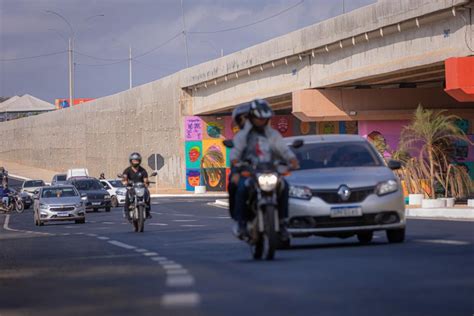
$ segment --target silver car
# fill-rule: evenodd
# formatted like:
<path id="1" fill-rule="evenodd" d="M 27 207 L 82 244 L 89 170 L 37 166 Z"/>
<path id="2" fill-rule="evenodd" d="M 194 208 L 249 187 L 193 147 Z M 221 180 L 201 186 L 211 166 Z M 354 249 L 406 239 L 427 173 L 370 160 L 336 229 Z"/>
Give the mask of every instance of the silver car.
<path id="1" fill-rule="evenodd" d="M 27 195 L 33 196 L 34 192 L 38 190 L 40 188 L 47 185 L 45 183 L 43 180 L 26 180 L 28 181 L 24 181 L 21 188 L 21 192 L 24 193 L 29 194 Z"/>
<path id="2" fill-rule="evenodd" d="M 35 225 L 40 226 L 44 225 L 45 222 L 56 221 L 75 221 L 75 223 L 85 223 L 85 204 L 82 197 L 74 186 L 69 185 L 65 186 L 53 186 L 40 188 L 34 196 L 34 219 Z"/>
<path id="3" fill-rule="evenodd" d="M 296 137 L 304 141 L 304 146 L 294 150 L 300 162 L 301 169 L 292 173 L 287 179 L 290 185 L 289 214 L 289 232 L 294 237 L 306 237 L 314 235 L 328 237 L 337 237 L 346 238 L 356 235 L 361 243 L 368 243 L 372 240 L 374 231 L 385 230 L 389 242 L 403 242 L 405 235 L 405 208 L 403 195 L 399 179 L 392 170 L 400 168 L 400 162 L 391 160 L 387 163 L 370 143 L 365 139 L 356 135 L 320 135 L 312 136 Z M 287 138 L 289 145 L 297 138 Z"/>

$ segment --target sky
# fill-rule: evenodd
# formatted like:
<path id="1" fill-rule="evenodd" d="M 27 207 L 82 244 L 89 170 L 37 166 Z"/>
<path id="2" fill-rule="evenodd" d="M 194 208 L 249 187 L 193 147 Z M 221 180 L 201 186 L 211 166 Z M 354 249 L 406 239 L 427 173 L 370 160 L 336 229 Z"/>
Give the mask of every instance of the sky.
<path id="1" fill-rule="evenodd" d="M 186 57 L 180 0 L 0 0 L 0 96 L 30 94 L 51 103 L 57 98 L 69 98 L 67 40 L 72 34 L 74 39 L 75 98 L 96 98 L 117 93 L 129 88 L 129 67 L 128 58 L 130 45 L 132 49 L 133 86 L 141 85 L 186 68 Z M 225 55 L 335 16 L 343 14 L 343 0 L 183 0 L 190 66 L 219 57 L 222 49 Z M 344 8 L 347 12 L 375 2 L 375 0 L 344 0 Z M 58 13 L 68 21 L 72 28 L 60 17 L 47 11 Z"/>

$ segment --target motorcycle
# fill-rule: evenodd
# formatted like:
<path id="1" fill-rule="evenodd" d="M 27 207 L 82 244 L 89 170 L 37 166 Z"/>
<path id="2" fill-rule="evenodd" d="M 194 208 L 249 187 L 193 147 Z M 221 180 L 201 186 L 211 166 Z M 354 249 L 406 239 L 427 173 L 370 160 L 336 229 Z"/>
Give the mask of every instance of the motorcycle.
<path id="1" fill-rule="evenodd" d="M 279 191 L 283 182 L 283 176 L 288 175 L 290 170 L 288 166 L 279 160 L 272 163 L 257 163 L 249 161 L 240 162 L 236 167 L 240 170 L 241 175 L 247 177 L 249 182 L 249 198 L 247 205 L 250 217 L 247 224 L 248 236 L 244 239 L 250 246 L 253 259 L 260 260 L 264 256 L 266 260 L 273 260 L 277 249 L 280 245 L 280 223 L 277 199 Z M 297 148 L 303 145 L 302 140 L 298 140 L 293 143 L 292 147 Z M 233 142 L 230 140 L 225 140 L 224 145 L 229 148 L 233 148 Z"/>
<path id="2" fill-rule="evenodd" d="M 24 204 L 21 198 L 18 194 L 12 193 L 8 193 L 9 201 L 8 205 L 5 205 L 1 200 L 0 203 L 0 211 L 6 212 L 9 213 L 14 211 L 14 210 L 18 213 L 22 213 L 24 210 Z"/>
<path id="3" fill-rule="evenodd" d="M 144 183 L 140 182 L 132 183 L 130 181 L 127 187 L 128 195 L 127 193 L 127 198 L 131 198 L 130 204 L 129 213 L 132 223 L 135 232 L 144 232 L 144 224 L 146 220 L 146 206 L 147 208 L 146 199 L 146 187 Z M 150 176 L 156 176 L 157 172 L 153 172 Z M 119 177 L 123 177 L 120 174 Z"/>

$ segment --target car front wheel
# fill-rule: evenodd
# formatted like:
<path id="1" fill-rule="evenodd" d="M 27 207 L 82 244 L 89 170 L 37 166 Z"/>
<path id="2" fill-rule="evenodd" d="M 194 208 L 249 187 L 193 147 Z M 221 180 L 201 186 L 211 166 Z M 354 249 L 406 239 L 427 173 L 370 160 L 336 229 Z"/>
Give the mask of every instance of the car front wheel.
<path id="1" fill-rule="evenodd" d="M 400 229 L 388 230 L 386 232 L 389 243 L 400 243 L 404 242 L 405 238 L 405 228 Z"/>

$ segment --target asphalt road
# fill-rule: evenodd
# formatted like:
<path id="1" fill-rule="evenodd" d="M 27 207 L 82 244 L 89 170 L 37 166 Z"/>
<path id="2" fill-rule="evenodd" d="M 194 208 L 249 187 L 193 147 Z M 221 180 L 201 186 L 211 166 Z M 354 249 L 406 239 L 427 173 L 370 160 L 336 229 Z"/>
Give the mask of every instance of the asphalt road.
<path id="1" fill-rule="evenodd" d="M 115 209 L 110 213 L 87 213 L 87 224 L 61 223 L 35 227 L 31 210 L 22 214 L 0 215 L 0 315 L 290 315 L 474 315 L 474 237 L 473 222 L 409 220 L 407 241 L 403 244 L 388 244 L 383 233 L 377 233 L 372 245 L 361 246 L 354 237 L 345 240 L 319 238 L 297 239 L 290 250 L 279 251 L 274 262 L 257 262 L 250 259 L 250 251 L 246 245 L 234 239 L 230 232 L 231 222 L 224 209 L 208 205 L 209 199 L 165 198 L 153 201 L 153 218 L 146 223 L 145 233 L 133 233 L 131 226 L 123 220 L 121 209 Z"/>

